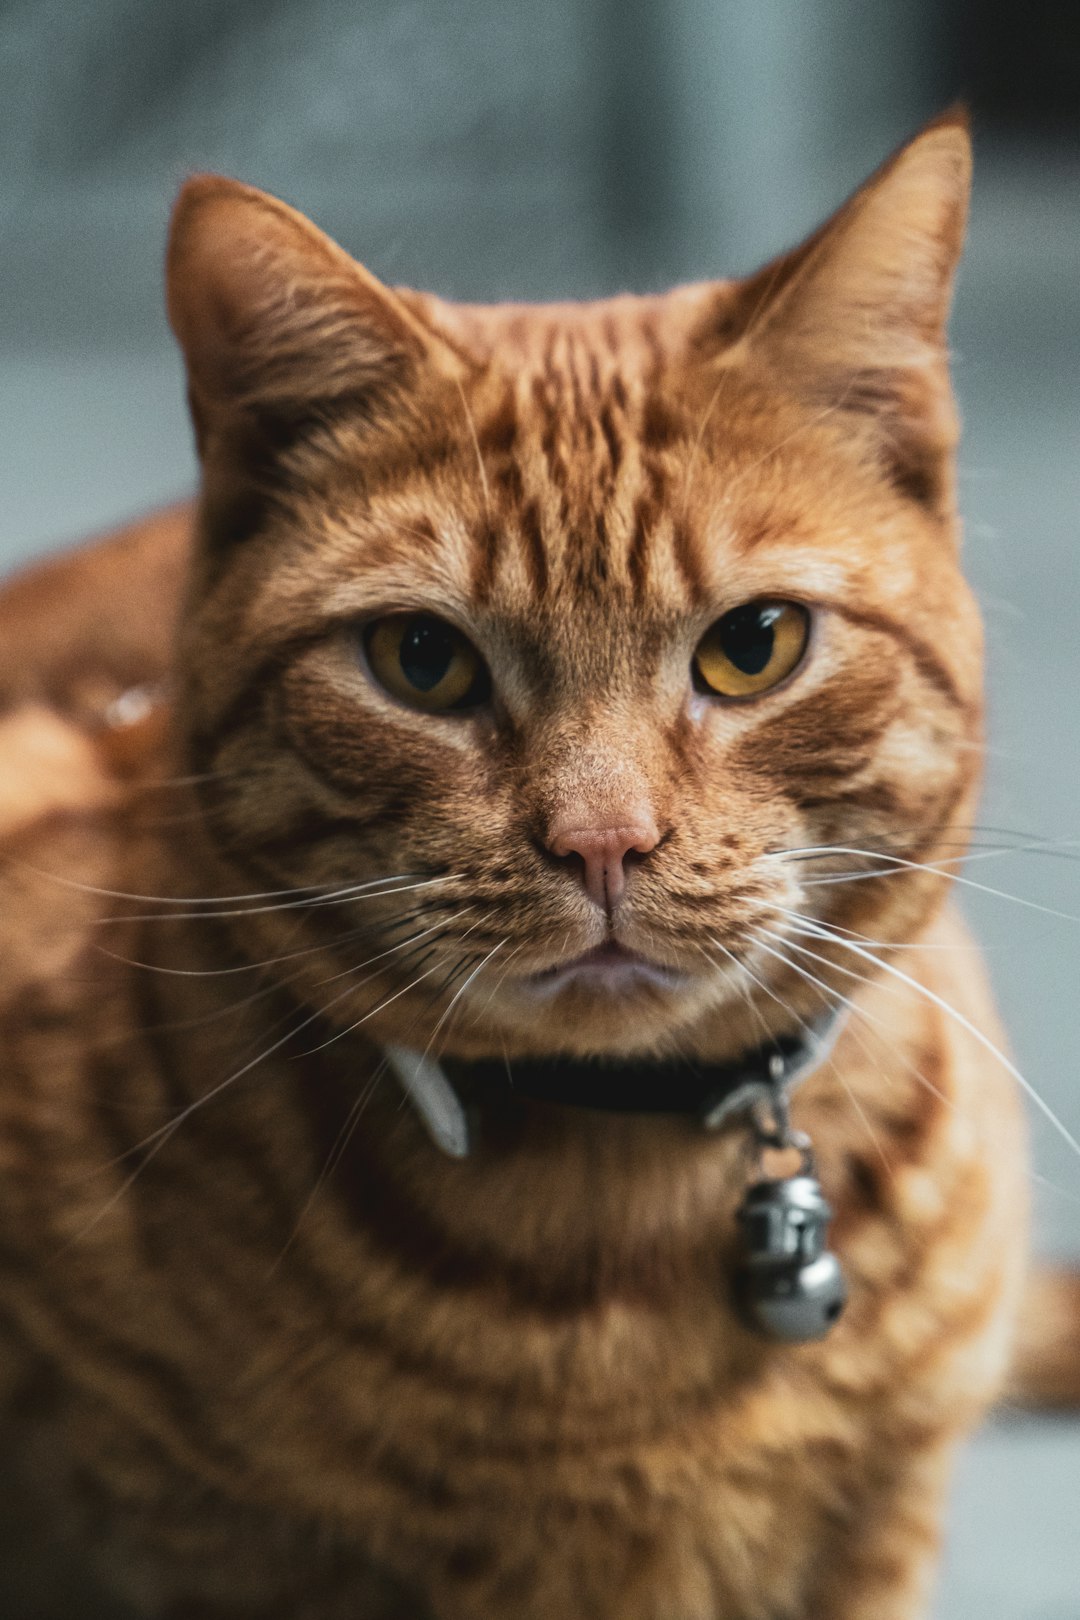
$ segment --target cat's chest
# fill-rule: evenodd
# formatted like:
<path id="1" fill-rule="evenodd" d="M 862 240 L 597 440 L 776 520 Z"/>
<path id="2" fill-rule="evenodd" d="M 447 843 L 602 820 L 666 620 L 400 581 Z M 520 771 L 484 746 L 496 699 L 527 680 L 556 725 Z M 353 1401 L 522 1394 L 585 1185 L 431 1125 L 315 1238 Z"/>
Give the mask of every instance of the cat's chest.
<path id="1" fill-rule="evenodd" d="M 269 1314 L 258 1324 L 268 1336 L 191 1362 L 161 1354 L 105 1417 L 96 1401 L 89 1421 L 77 1396 L 63 1419 L 64 1433 L 88 1436 L 94 1472 L 120 1500 L 135 1476 L 166 1504 L 206 1496 L 224 1533 L 234 1518 L 243 1528 L 246 1562 L 277 1523 L 318 1525 L 325 1543 L 351 1549 L 436 1597 L 435 1612 L 449 1620 L 488 1614 L 527 1620 L 574 1614 L 630 1620 L 722 1620 L 749 1614 L 794 1615 L 834 1511 L 838 1479 L 791 1468 L 793 1453 L 854 1451 L 874 1426 L 870 1409 L 845 1409 L 821 1386 L 808 1402 L 808 1386 L 774 1379 L 740 1396 L 722 1388 L 676 1406 L 644 1383 L 635 1397 L 582 1405 L 583 1378 L 555 1387 L 542 1400 L 439 1374 L 401 1340 L 374 1332 L 335 1334 L 314 1321 L 305 1342 L 276 1330 Z M 184 1511 L 162 1522 L 165 1542 L 184 1531 Z"/>

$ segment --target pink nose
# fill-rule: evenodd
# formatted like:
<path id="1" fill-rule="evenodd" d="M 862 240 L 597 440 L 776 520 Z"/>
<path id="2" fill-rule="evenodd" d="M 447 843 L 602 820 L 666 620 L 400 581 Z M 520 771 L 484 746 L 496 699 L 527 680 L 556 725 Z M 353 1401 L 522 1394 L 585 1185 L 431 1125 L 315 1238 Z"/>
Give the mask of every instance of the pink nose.
<path id="1" fill-rule="evenodd" d="M 659 835 L 651 815 L 646 813 L 617 826 L 577 827 L 563 823 L 552 828 L 547 845 L 556 857 L 580 862 L 579 874 L 588 897 L 600 908 L 612 912 L 622 899 L 626 882 L 626 857 L 632 852 L 646 855 L 658 845 Z"/>

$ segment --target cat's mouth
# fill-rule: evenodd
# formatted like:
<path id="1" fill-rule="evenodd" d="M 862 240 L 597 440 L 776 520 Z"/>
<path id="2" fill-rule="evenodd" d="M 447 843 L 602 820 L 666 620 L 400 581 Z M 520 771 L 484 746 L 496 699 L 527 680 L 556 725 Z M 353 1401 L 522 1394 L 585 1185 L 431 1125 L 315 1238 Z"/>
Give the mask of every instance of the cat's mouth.
<path id="1" fill-rule="evenodd" d="M 669 990 L 678 990 L 688 983 L 688 975 L 651 959 L 616 942 L 610 940 L 579 955 L 523 978 L 519 984 L 534 994 L 544 996 L 571 989 L 610 994 L 623 994 L 637 991 L 646 986 Z"/>

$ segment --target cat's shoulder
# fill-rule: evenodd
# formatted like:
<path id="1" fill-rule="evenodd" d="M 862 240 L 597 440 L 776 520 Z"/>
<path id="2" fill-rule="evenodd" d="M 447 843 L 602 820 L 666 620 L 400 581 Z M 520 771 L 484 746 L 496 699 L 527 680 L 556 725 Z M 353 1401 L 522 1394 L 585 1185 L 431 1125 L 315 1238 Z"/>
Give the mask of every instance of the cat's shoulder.
<path id="1" fill-rule="evenodd" d="M 0 587 L 0 1011 L 12 1012 L 85 976 L 75 970 L 91 948 L 108 890 L 115 888 L 123 850 L 130 837 L 129 810 L 134 780 L 156 772 L 164 736 L 163 686 L 167 681 L 191 533 L 191 508 L 175 506 L 68 553 L 34 564 Z"/>
<path id="2" fill-rule="evenodd" d="M 129 688 L 159 683 L 168 675 L 191 541 L 193 508 L 181 503 L 118 529 L 80 547 L 33 564 L 0 585 L 0 715 L 30 704 L 49 709 L 90 729 L 100 724 L 110 704 Z"/>

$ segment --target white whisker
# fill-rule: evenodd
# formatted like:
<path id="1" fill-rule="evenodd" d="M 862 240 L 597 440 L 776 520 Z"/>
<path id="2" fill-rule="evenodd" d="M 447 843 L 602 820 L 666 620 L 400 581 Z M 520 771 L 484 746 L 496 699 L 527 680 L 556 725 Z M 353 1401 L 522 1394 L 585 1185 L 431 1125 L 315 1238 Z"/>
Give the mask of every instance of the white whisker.
<path id="1" fill-rule="evenodd" d="M 348 904 L 360 899 L 371 900 L 431 887 L 453 881 L 453 877 L 448 876 L 404 884 L 397 880 L 379 880 L 338 890 L 328 895 L 284 901 L 273 905 L 170 913 L 140 914 L 134 918 L 113 916 L 97 919 L 102 925 L 128 921 L 220 920 L 302 909 L 323 909 Z"/>
<path id="2" fill-rule="evenodd" d="M 825 926 L 800 918 L 805 927 L 795 930 L 818 940 L 835 944 L 851 951 L 876 968 L 906 985 L 942 1011 L 998 1061 L 1009 1075 L 1019 1084 L 1035 1106 L 1076 1154 L 1080 1158 L 1080 1143 L 1011 1060 L 968 1018 L 930 988 L 885 959 L 877 957 L 860 945 L 835 934 Z M 777 939 L 803 954 L 834 967 L 830 959 L 797 944 L 786 935 L 772 935 Z M 791 917 L 799 914 L 785 913 Z"/>
<path id="3" fill-rule="evenodd" d="M 459 378 L 454 378 L 475 454 L 484 498 L 485 511 L 490 513 L 491 505 L 490 490 L 474 418 L 468 404 L 464 389 Z"/>
<path id="4" fill-rule="evenodd" d="M 838 1078 L 887 1173 L 892 1176 L 892 1166 L 870 1121 L 840 1066 L 830 1057 L 830 1066 Z M 855 1002 L 834 989 L 817 976 L 793 962 L 783 953 L 768 946 L 757 936 L 757 944 L 772 956 L 845 1006 L 852 1011 L 856 1010 Z"/>
<path id="5" fill-rule="evenodd" d="M 354 893 L 382 885 L 411 881 L 421 874 L 410 873 L 378 878 L 344 889 L 329 881 L 311 885 L 292 886 L 275 890 L 179 897 L 143 894 L 86 884 L 9 857 L 8 864 L 62 887 L 103 897 L 150 904 L 167 904 L 181 907 L 238 903 L 248 900 L 259 900 L 322 894 L 327 890 Z M 430 881 L 449 881 L 460 873 Z"/>
<path id="6" fill-rule="evenodd" d="M 271 1276 L 285 1258 L 299 1234 L 304 1221 L 322 1188 L 339 1164 L 347 1151 L 367 1105 L 388 1068 L 388 1060 L 384 1057 L 379 1062 L 351 1105 L 332 1148 L 310 1192 L 298 1213 L 291 1233 L 270 1269 Z"/>
<path id="7" fill-rule="evenodd" d="M 805 1020 L 801 1019 L 794 1009 L 763 980 L 754 971 L 747 963 L 743 962 L 726 946 L 714 936 L 710 936 L 710 941 L 763 992 L 779 1005 L 795 1023 L 799 1027 L 804 1029 L 808 1027 Z M 756 1012 L 762 1028 L 767 1039 L 769 1034 L 764 1018 L 744 987 L 742 986 L 748 1006 Z"/>
<path id="8" fill-rule="evenodd" d="M 331 1036 L 317 1047 L 304 1052 L 299 1056 L 308 1056 L 325 1048 L 352 1033 L 376 1014 L 440 970 L 442 963 L 436 962 L 432 967 L 398 991 L 381 1002 L 353 1024 Z M 460 936 L 462 940 L 487 921 L 487 916 L 482 916 Z"/>
<path id="9" fill-rule="evenodd" d="M 1079 924 L 1080 916 L 1018 896 L 945 869 L 954 864 L 960 864 L 966 859 L 987 858 L 999 851 L 983 851 L 969 857 L 960 856 L 937 862 L 921 862 L 879 851 L 865 850 L 849 846 L 834 845 L 787 852 L 767 851 L 767 857 L 777 858 L 781 854 L 803 857 L 819 855 L 844 855 L 887 863 L 886 871 L 828 873 L 802 882 L 803 889 L 863 881 L 878 880 L 907 870 L 931 873 L 963 887 L 1014 903 L 1027 909 Z M 1007 853 L 1020 852 L 1017 846 Z"/>
<path id="10" fill-rule="evenodd" d="M 330 1010 L 335 1004 L 353 992 L 351 984 L 328 1004 L 312 1013 L 298 1025 L 291 1028 L 274 1043 L 185 1107 L 175 1118 L 146 1137 L 111 1163 L 115 1164 L 134 1154 L 147 1150 L 141 1160 L 85 1227 L 67 1245 L 84 1240 L 130 1188 L 138 1177 L 191 1115 L 211 1101 L 272 1055 L 303 1029 Z"/>
<path id="11" fill-rule="evenodd" d="M 429 1057 L 432 1047 L 441 1029 L 450 1019 L 455 1007 L 482 970 L 509 941 L 503 939 L 485 956 L 457 990 L 436 1024 L 425 1048 L 423 1055 L 424 1061 Z"/>

